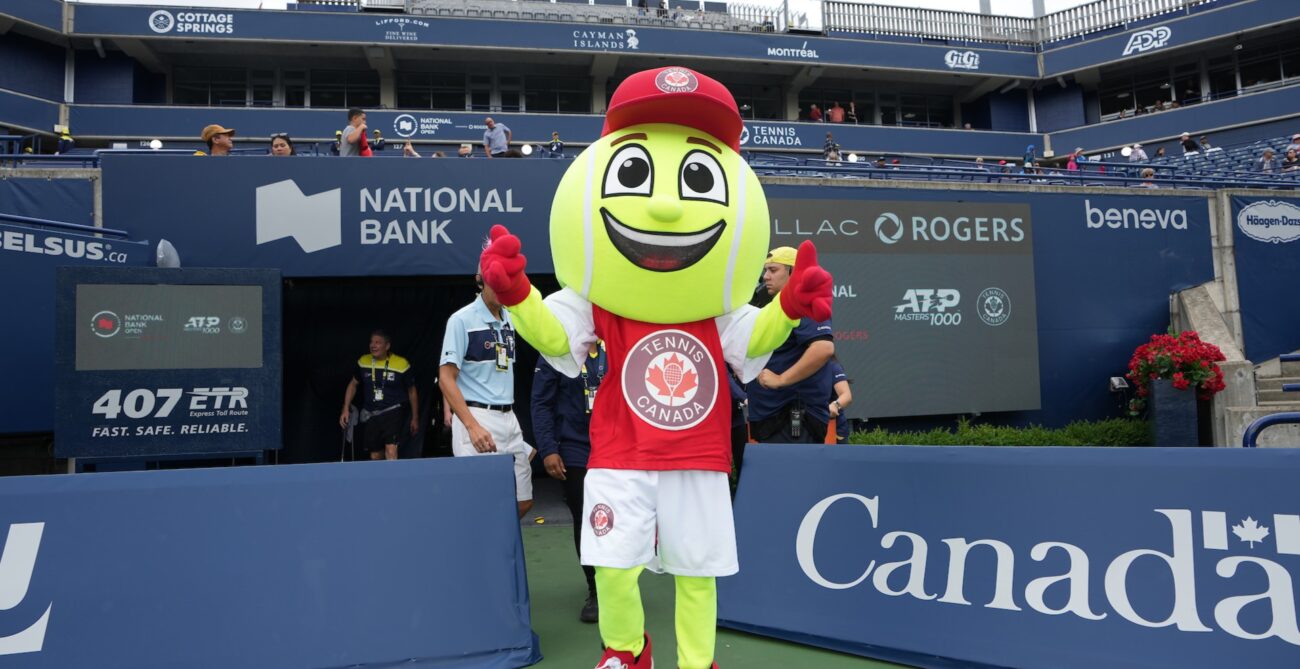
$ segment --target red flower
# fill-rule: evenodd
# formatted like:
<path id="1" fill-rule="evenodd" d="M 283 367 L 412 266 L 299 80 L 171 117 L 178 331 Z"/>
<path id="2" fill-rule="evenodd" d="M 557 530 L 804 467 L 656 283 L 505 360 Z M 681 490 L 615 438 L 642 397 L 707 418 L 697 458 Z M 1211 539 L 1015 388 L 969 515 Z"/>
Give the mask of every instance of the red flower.
<path id="1" fill-rule="evenodd" d="M 1181 390 L 1187 389 L 1190 385 L 1188 381 L 1181 372 L 1173 374 L 1172 380 L 1174 388 Z"/>
<path id="2" fill-rule="evenodd" d="M 1152 335 L 1149 341 L 1136 349 L 1130 359 L 1126 376 L 1135 388 L 1135 396 L 1130 403 L 1130 413 L 1136 414 L 1144 407 L 1149 393 L 1150 382 L 1157 379 L 1171 379 L 1176 389 L 1194 389 L 1200 399 L 1208 399 L 1225 388 L 1222 372 L 1216 362 L 1226 360 L 1218 346 L 1200 340 L 1198 333 L 1191 331 L 1185 331 L 1176 336 L 1161 334 Z"/>

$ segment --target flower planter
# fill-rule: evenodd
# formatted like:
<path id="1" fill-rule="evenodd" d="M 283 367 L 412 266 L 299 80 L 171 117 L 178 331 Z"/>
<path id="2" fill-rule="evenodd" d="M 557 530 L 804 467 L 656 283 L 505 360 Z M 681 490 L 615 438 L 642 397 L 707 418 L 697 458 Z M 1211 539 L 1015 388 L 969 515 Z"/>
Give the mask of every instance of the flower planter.
<path id="1" fill-rule="evenodd" d="M 1172 380 L 1158 379 L 1151 382 L 1150 411 L 1154 425 L 1154 445 L 1168 447 L 1199 447 L 1198 428 L 1197 400 L 1194 389 L 1181 390 L 1174 388 Z"/>

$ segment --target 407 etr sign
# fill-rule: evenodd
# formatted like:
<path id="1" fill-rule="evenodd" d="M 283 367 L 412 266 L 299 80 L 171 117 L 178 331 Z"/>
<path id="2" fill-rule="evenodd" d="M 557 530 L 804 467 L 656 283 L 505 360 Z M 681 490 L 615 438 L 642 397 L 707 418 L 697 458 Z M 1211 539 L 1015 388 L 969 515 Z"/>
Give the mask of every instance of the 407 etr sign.
<path id="1" fill-rule="evenodd" d="M 238 434 L 250 432 L 249 390 L 244 387 L 192 387 L 188 388 L 164 388 L 110 389 L 102 393 L 92 404 L 90 434 L 91 439 L 111 439 L 162 436 Z"/>

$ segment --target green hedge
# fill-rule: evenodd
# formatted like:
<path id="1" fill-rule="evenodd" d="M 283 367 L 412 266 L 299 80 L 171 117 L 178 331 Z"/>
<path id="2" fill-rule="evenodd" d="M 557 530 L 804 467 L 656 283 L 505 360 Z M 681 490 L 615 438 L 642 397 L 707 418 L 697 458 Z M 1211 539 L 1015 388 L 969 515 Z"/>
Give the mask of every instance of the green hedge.
<path id="1" fill-rule="evenodd" d="M 1122 418 L 1094 421 L 1077 421 L 1057 430 L 1034 425 L 1023 427 L 1007 427 L 973 423 L 962 417 L 954 430 L 939 428 L 928 431 L 888 431 L 878 427 L 873 430 L 854 432 L 848 441 L 852 444 L 881 445 L 955 445 L 1000 446 L 1147 446 L 1152 442 L 1146 421 Z"/>

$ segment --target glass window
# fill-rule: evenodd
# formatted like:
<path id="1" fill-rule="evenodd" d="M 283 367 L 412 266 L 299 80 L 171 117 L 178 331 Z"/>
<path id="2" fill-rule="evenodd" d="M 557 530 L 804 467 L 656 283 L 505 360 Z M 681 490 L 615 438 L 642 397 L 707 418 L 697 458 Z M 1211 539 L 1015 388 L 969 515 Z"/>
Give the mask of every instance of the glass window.
<path id="1" fill-rule="evenodd" d="M 311 101 L 312 107 L 323 107 L 346 108 L 346 75 L 344 71 L 322 70 L 311 70 Z"/>
<path id="2" fill-rule="evenodd" d="M 398 72 L 395 76 L 395 83 L 396 103 L 399 108 L 418 109 L 428 109 L 432 108 L 431 77 L 430 73 L 416 72 Z"/>
<path id="3" fill-rule="evenodd" d="M 210 71 L 211 87 L 211 104 L 222 106 L 246 106 L 248 102 L 248 92 L 247 71 L 242 69 L 214 69 Z"/>
<path id="4" fill-rule="evenodd" d="M 306 107 L 307 73 L 304 71 L 284 71 L 282 75 L 285 93 L 285 107 Z"/>
<path id="5" fill-rule="evenodd" d="M 276 75 L 275 70 L 253 70 L 250 74 L 250 85 L 251 101 L 254 106 L 273 106 Z"/>
<path id="6" fill-rule="evenodd" d="M 1229 68 L 1216 70 L 1212 69 L 1209 73 L 1211 96 L 1216 99 L 1235 96 L 1237 92 L 1236 76 L 1234 70 Z"/>
<path id="7" fill-rule="evenodd" d="M 521 110 L 521 91 L 517 90 L 502 90 L 500 93 L 500 111 L 511 112 L 516 112 Z"/>
<path id="8" fill-rule="evenodd" d="M 176 67 L 173 71 L 173 103 L 183 105 L 209 105 L 209 81 L 207 69 Z"/>
<path id="9" fill-rule="evenodd" d="M 367 109 L 380 107 L 380 80 L 378 72 L 371 70 L 356 70 L 346 72 L 347 93 L 346 106 Z"/>
<path id="10" fill-rule="evenodd" d="M 1243 88 L 1248 88 L 1278 81 L 1281 77 L 1281 65 L 1280 58 L 1276 55 L 1250 58 L 1243 57 L 1240 62 L 1240 79 Z"/>
<path id="11" fill-rule="evenodd" d="M 1281 59 L 1281 64 L 1284 78 L 1288 79 L 1300 77 L 1300 50 L 1294 50 L 1282 54 Z"/>

